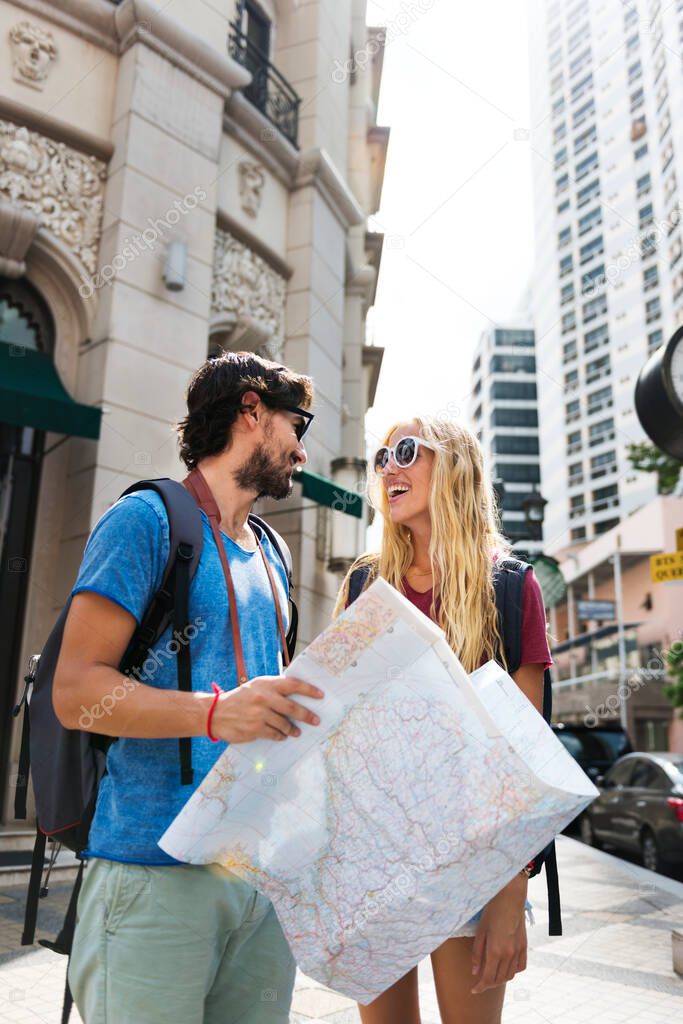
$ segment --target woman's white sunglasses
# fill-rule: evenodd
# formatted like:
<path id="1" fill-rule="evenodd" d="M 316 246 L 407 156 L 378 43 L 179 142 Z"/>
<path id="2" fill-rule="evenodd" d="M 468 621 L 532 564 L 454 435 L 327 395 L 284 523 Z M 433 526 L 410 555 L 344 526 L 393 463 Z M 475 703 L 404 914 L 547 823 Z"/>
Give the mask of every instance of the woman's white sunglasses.
<path id="1" fill-rule="evenodd" d="M 424 447 L 435 451 L 435 446 L 421 438 L 414 436 L 407 436 L 400 439 L 394 447 L 382 446 L 376 453 L 374 459 L 374 469 L 376 473 L 381 475 L 385 472 L 391 458 L 393 457 L 396 466 L 402 469 L 410 467 L 417 459 L 420 447 Z"/>

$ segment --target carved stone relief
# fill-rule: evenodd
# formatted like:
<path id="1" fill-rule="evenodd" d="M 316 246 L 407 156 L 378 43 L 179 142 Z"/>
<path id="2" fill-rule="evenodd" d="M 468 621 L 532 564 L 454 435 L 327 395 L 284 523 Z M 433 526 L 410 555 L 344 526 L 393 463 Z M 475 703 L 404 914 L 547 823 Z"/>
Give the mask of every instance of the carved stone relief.
<path id="1" fill-rule="evenodd" d="M 286 291 L 286 281 L 261 257 L 224 229 L 217 228 L 214 256 L 212 294 L 212 318 L 214 322 L 222 321 L 235 324 L 235 342 L 239 344 L 239 337 L 245 335 L 244 324 L 248 325 L 265 340 L 258 347 L 261 354 L 273 359 L 280 359 L 284 340 L 284 315 Z"/>
<path id="2" fill-rule="evenodd" d="M 39 90 L 44 88 L 51 66 L 57 55 L 57 47 L 51 33 L 27 21 L 23 21 L 13 25 L 9 32 L 13 62 L 13 77 L 15 81 Z"/>
<path id="3" fill-rule="evenodd" d="M 242 209 L 252 217 L 256 217 L 260 208 L 261 200 L 261 194 L 265 181 L 265 175 L 259 165 L 243 159 L 238 165 L 239 191 Z"/>
<path id="4" fill-rule="evenodd" d="M 63 143 L 57 142 L 11 122 L 0 120 L 0 193 L 17 205 L 27 208 L 39 217 L 41 225 L 49 229 L 72 250 L 91 274 L 95 272 L 102 219 L 106 164 L 97 158 L 83 154 Z"/>

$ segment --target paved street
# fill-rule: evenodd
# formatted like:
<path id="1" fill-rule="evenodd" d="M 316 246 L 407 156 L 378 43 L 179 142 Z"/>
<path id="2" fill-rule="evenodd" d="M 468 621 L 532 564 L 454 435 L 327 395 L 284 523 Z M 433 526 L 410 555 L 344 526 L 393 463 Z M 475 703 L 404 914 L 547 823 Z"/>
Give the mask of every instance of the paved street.
<path id="1" fill-rule="evenodd" d="M 683 885 L 562 837 L 558 846 L 565 935 L 557 938 L 548 938 L 544 880 L 532 880 L 529 893 L 536 913 L 536 925 L 530 929 L 531 950 L 528 969 L 510 984 L 503 1017 L 504 1024 L 582 1024 L 669 1024 L 683 1020 L 683 980 L 672 971 L 671 928 L 683 931 Z M 7 888 L 0 893 L 0 1024 L 58 1024 L 64 980 L 65 958 L 39 947 L 26 951 L 19 946 L 24 888 Z M 354 1003 L 299 975 L 291 1018 L 292 1024 L 356 1024 L 359 1019 Z M 41 909 L 39 934 L 53 937 L 60 924 L 68 888 L 54 889 Z M 420 966 L 423 1024 L 440 1024 L 428 959 Z M 75 1024 L 81 1020 L 75 1012 L 71 1017 Z"/>

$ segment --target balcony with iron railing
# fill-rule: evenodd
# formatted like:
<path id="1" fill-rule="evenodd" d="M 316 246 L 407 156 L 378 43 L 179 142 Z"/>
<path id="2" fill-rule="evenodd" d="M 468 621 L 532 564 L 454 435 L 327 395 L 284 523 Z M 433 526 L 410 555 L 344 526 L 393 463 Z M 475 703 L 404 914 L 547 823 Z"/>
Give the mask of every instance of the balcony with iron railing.
<path id="1" fill-rule="evenodd" d="M 244 95 L 291 144 L 298 149 L 298 118 L 301 99 L 290 84 L 278 70 L 267 58 L 247 37 L 237 22 L 231 22 L 228 43 L 228 54 L 252 74 L 252 81 L 243 91 Z"/>

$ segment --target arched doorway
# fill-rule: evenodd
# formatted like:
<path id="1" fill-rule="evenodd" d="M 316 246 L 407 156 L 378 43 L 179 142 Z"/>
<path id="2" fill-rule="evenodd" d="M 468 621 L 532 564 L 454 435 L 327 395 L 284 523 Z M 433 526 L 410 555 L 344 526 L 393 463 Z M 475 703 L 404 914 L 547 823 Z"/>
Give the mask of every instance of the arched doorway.
<path id="1" fill-rule="evenodd" d="M 10 712 L 14 699 L 19 662 L 33 534 L 45 433 L 32 427 L 4 422 L 5 408 L 4 402 L 0 411 L 0 551 L 2 571 L 0 575 L 0 606 L 4 628 L 0 633 L 0 713 L 2 724 L 0 744 L 0 793 L 4 793 L 11 729 Z M 0 278 L 0 342 L 8 359 L 23 360 L 29 351 L 41 352 L 52 357 L 54 346 L 54 327 L 49 309 L 35 289 L 26 282 Z"/>
<path id="2" fill-rule="evenodd" d="M 3 813 L 2 803 L 6 791 L 12 729 L 11 711 L 22 667 L 20 663 L 36 516 L 43 458 L 65 438 L 50 439 L 50 448 L 46 449 L 46 434 L 75 435 L 98 438 L 101 411 L 76 403 L 64 388 L 54 364 L 55 326 L 49 307 L 38 291 L 28 280 L 0 277 L 0 611 L 3 627 L 0 631 L 0 821 Z"/>

